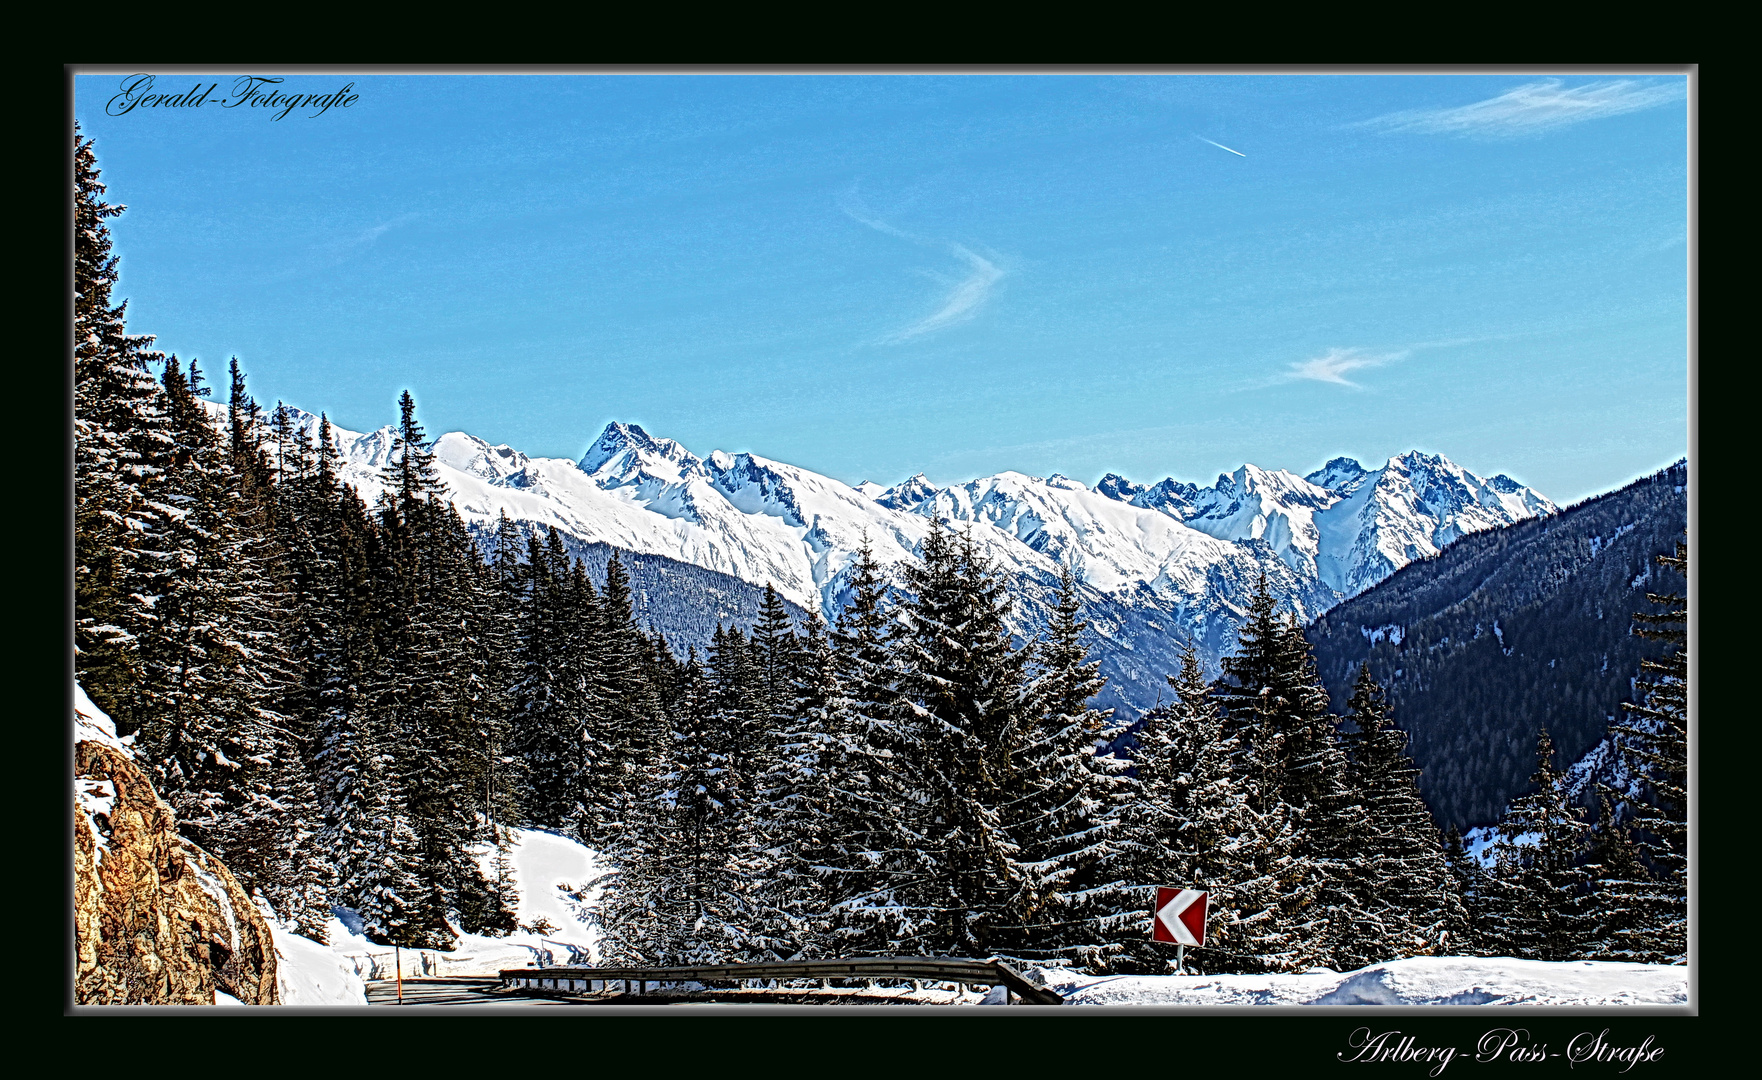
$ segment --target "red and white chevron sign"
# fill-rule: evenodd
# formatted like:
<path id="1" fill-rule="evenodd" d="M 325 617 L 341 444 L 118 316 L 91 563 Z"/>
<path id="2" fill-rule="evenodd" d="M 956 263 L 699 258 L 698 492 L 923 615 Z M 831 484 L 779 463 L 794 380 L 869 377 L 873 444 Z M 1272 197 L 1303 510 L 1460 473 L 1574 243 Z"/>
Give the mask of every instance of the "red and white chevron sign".
<path id="1" fill-rule="evenodd" d="M 1208 900 L 1208 894 L 1202 891 L 1159 887 L 1156 892 L 1152 940 L 1191 946 L 1204 945 Z"/>

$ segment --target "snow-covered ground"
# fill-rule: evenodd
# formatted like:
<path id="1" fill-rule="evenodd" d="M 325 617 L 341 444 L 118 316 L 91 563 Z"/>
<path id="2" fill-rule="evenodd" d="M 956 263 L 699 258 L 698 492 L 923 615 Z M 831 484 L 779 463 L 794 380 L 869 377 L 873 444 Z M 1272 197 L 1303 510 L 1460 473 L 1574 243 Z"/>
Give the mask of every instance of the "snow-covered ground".
<path id="1" fill-rule="evenodd" d="M 1476 1006 L 1688 1006 L 1687 968 L 1586 961 L 1556 963 L 1505 958 L 1417 957 L 1382 963 L 1342 974 L 1322 967 L 1305 973 L 1277 975 L 1097 976 L 1066 969 L 1023 969 L 1024 977 L 1060 995 L 1068 1006 L 1167 1006 L 1198 1007 L 1383 1005 L 1401 1007 Z M 1003 986 L 982 995 L 953 984 L 924 984 L 917 987 L 871 988 L 861 996 L 866 1003 L 886 998 L 904 1004 L 970 1006 L 1005 1005 Z M 656 1000 L 666 999 L 669 989 L 656 990 Z M 737 996 L 726 1001 L 695 1004 L 738 1004 Z M 698 989 L 697 984 L 685 984 L 680 990 Z"/>
<path id="2" fill-rule="evenodd" d="M 1036 979 L 1075 1005 L 1292 1006 L 1384 1005 L 1403 1006 L 1473 1005 L 1561 1006 L 1686 1006 L 1688 1002 L 1688 968 L 1591 961 L 1549 962 L 1506 958 L 1416 957 L 1374 965 L 1344 974 L 1325 969 L 1287 975 L 1149 976 L 1093 976 L 1058 968 L 1038 973 Z"/>
<path id="3" fill-rule="evenodd" d="M 516 830 L 511 859 L 520 900 L 516 919 L 523 928 L 549 926 L 541 932 L 525 929 L 501 938 L 461 933 L 454 950 L 414 949 L 397 950 L 369 942 L 360 932 L 361 922 L 352 910 L 336 908 L 328 926 L 330 944 L 324 945 L 293 933 L 271 919 L 280 959 L 281 1003 L 289 1005 L 364 1005 L 364 980 L 391 978 L 401 969 L 404 976 L 493 975 L 508 968 L 593 963 L 597 932 L 585 919 L 585 907 L 597 898 L 597 890 L 585 888 L 604 871 L 592 852 L 568 838 L 540 830 Z M 479 855 L 488 874 L 495 850 L 487 845 Z"/>

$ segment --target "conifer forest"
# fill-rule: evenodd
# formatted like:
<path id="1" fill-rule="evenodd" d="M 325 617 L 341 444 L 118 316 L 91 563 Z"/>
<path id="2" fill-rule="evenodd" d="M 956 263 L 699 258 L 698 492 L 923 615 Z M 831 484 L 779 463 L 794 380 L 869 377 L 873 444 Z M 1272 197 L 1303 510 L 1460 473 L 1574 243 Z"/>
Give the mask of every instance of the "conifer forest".
<path id="1" fill-rule="evenodd" d="M 557 533 L 503 520 L 492 536 L 468 529 L 441 486 L 413 393 L 385 404 L 398 434 L 371 505 L 340 479 L 328 419 L 311 432 L 253 397 L 240 359 L 223 371 L 163 352 L 127 326 L 109 225 L 124 208 L 108 201 L 91 140 L 75 137 L 75 664 L 77 681 L 133 744 L 188 837 L 223 860 L 283 921 L 321 942 L 333 905 L 356 910 L 373 941 L 445 950 L 458 930 L 490 935 L 516 929 L 505 845 L 513 827 L 556 830 L 599 852 L 611 869 L 595 909 L 604 961 L 662 964 L 908 954 L 1056 961 L 1098 972 L 1172 973 L 1175 950 L 1150 941 L 1157 885 L 1208 890 L 1211 938 L 1185 962 L 1208 973 L 1346 970 L 1399 957 L 1441 954 L 1684 963 L 1687 937 L 1686 591 L 1687 547 L 1659 561 L 1662 584 L 1631 625 L 1666 646 L 1638 669 L 1613 737 L 1635 783 L 1574 800 L 1544 727 L 1528 789 L 1506 809 L 1489 859 L 1474 858 L 1424 803 L 1401 718 L 1365 665 L 1332 702 L 1301 626 L 1263 580 L 1233 650 L 1214 679 L 1189 645 L 1162 704 L 1138 716 L 1090 707 L 1104 681 L 1087 648 L 1084 608 L 1071 571 L 1044 630 L 1025 640 L 1011 633 L 1009 580 L 957 523 L 935 522 L 915 564 L 889 575 L 864 551 L 844 608 L 830 623 L 769 591 L 751 627 L 717 625 L 709 647 L 677 647 L 639 622 L 619 552 L 590 570 Z"/>

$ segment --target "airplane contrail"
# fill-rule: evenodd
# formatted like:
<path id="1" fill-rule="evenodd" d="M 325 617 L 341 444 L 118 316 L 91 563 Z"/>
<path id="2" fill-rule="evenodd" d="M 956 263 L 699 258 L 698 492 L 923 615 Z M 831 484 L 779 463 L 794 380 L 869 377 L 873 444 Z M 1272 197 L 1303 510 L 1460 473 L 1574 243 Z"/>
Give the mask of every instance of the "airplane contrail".
<path id="1" fill-rule="evenodd" d="M 1246 157 L 1246 154 L 1228 147 L 1209 139 L 1199 136 L 1195 136 L 1202 141 L 1236 155 Z"/>

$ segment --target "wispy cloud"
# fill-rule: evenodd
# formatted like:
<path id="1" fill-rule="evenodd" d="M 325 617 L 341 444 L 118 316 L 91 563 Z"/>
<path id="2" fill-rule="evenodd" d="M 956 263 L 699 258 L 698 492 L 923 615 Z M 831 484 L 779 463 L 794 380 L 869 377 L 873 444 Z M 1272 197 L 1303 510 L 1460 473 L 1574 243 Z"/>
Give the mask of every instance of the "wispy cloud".
<path id="1" fill-rule="evenodd" d="M 417 219 L 418 215 L 412 212 L 406 212 L 390 220 L 357 231 L 329 242 L 323 246 L 323 250 L 333 256 L 345 255 L 357 249 L 372 245 L 388 231 Z"/>
<path id="2" fill-rule="evenodd" d="M 355 243 L 370 243 L 377 240 L 380 236 L 394 227 L 397 222 L 386 222 L 363 230 L 356 239 Z M 410 215 L 406 215 L 405 217 L 398 221 L 407 220 Z"/>
<path id="3" fill-rule="evenodd" d="M 1347 372 L 1382 365 L 1403 359 L 1409 354 L 1407 350 L 1392 353 L 1374 354 L 1355 348 L 1330 348 L 1325 354 L 1303 361 L 1290 363 L 1286 380 L 1304 379 L 1360 388 L 1360 384 L 1345 378 Z"/>
<path id="4" fill-rule="evenodd" d="M 994 285 L 1005 276 L 1004 271 L 993 262 L 958 244 L 950 244 L 950 251 L 968 264 L 969 271 L 964 277 L 954 282 L 936 311 L 886 339 L 893 342 L 903 341 L 929 333 L 972 317 L 989 296 Z"/>
<path id="5" fill-rule="evenodd" d="M 839 200 L 839 206 L 842 212 L 852 219 L 874 230 L 919 244 L 929 244 L 929 241 L 906 232 L 868 214 L 866 208 L 857 195 L 852 191 Z"/>
<path id="6" fill-rule="evenodd" d="M 1644 83 L 1628 80 L 1606 81 L 1568 88 L 1557 78 L 1522 85 L 1496 97 L 1458 107 L 1394 112 L 1362 122 L 1356 126 L 1425 133 L 1494 136 L 1513 136 L 1544 132 L 1588 120 L 1638 111 L 1681 99 L 1686 91 L 1680 82 Z"/>
<path id="7" fill-rule="evenodd" d="M 922 237 L 901 230 L 870 214 L 854 190 L 838 201 L 840 209 L 854 220 L 877 231 L 918 245 L 943 249 L 966 265 L 966 273 L 957 277 L 934 273 L 928 275 L 948 287 L 935 311 L 916 322 L 882 339 L 882 343 L 898 343 L 931 333 L 973 317 L 990 296 L 994 287 L 1007 274 L 993 259 L 980 255 L 964 245 Z"/>

